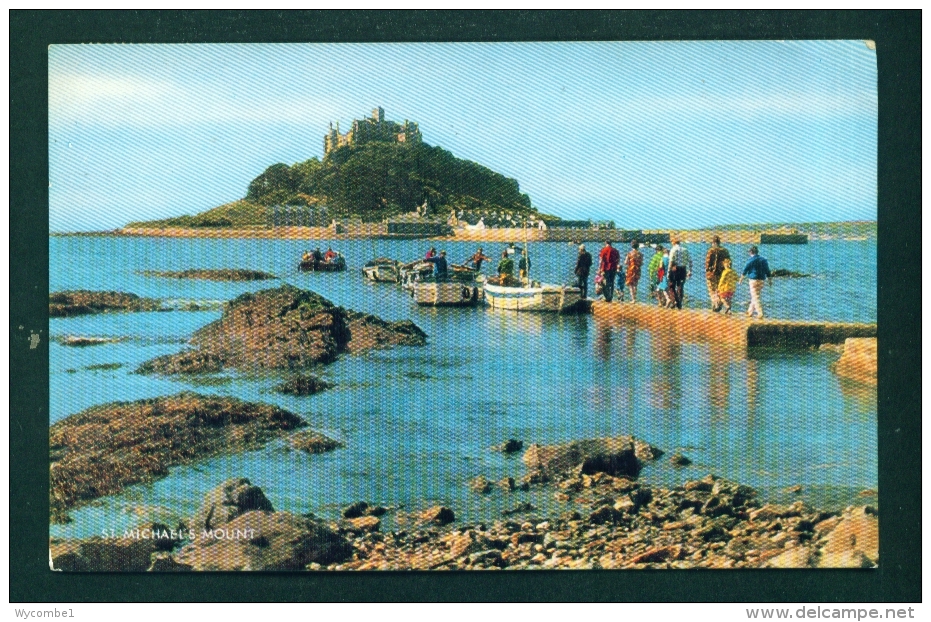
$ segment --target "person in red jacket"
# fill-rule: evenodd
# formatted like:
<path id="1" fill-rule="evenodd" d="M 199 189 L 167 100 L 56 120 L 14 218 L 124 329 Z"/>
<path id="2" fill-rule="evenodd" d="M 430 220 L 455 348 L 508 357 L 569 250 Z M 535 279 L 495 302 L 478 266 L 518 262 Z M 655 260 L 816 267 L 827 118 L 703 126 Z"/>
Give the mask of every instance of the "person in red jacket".
<path id="1" fill-rule="evenodd" d="M 613 247 L 611 241 L 607 240 L 599 255 L 599 271 L 603 276 L 604 280 L 603 289 L 604 301 L 611 302 L 613 298 L 615 278 L 620 262 L 620 256 L 618 250 Z"/>

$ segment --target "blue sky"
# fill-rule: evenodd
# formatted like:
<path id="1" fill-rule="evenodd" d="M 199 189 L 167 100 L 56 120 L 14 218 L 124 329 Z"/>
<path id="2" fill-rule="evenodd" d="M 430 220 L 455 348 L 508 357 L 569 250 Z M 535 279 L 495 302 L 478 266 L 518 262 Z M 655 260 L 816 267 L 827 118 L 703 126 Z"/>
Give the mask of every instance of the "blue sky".
<path id="1" fill-rule="evenodd" d="M 517 179 L 537 209 L 566 218 L 612 219 L 625 228 L 687 228 L 726 223 L 876 219 L 877 123 L 876 53 L 862 41 L 668 42 L 414 44 L 54 45 L 49 48 L 50 231 L 109 230 L 130 221 L 196 213 L 243 196 L 250 181 L 274 162 L 292 163 L 322 156 L 322 138 L 331 120 L 343 128 L 381 104 L 388 119 L 418 121 L 425 141 Z"/>

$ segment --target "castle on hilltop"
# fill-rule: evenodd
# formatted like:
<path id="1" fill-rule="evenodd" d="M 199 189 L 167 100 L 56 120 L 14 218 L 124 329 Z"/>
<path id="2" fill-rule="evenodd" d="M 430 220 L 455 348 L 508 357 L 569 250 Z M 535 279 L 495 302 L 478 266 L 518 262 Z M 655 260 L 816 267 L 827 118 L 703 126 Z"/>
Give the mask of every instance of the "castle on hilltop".
<path id="1" fill-rule="evenodd" d="M 335 129 L 331 121 L 329 131 L 324 138 L 324 156 L 328 155 L 332 151 L 344 146 L 355 146 L 373 142 L 421 143 L 422 137 L 417 123 L 405 120 L 404 125 L 391 121 L 385 121 L 383 107 L 373 109 L 371 117 L 353 121 L 352 128 L 344 134 L 340 134 L 338 121 Z"/>

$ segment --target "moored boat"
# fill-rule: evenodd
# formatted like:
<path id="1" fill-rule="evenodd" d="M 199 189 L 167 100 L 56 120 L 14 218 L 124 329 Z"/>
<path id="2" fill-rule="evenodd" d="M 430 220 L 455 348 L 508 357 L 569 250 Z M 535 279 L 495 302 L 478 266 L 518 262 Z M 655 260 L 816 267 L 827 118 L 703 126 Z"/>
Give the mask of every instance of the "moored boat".
<path id="1" fill-rule="evenodd" d="M 365 277 L 370 280 L 378 282 L 398 282 L 400 277 L 400 262 L 386 258 L 378 258 L 366 263 L 362 270 Z"/>
<path id="2" fill-rule="evenodd" d="M 432 277 L 412 282 L 408 287 L 413 300 L 420 306 L 452 306 L 456 307 L 469 306 L 474 306 L 484 299 L 484 294 L 481 282 L 474 279 L 470 281 L 444 280 L 438 281 Z"/>
<path id="3" fill-rule="evenodd" d="M 307 259 L 300 262 L 298 267 L 300 271 L 305 272 L 317 271 L 324 272 L 334 272 L 343 271 L 347 269 L 346 261 L 341 254 L 338 254 L 330 260 L 319 260 Z"/>
<path id="4" fill-rule="evenodd" d="M 581 301 L 581 293 L 578 287 L 540 283 L 534 280 L 528 284 L 508 285 L 503 285 L 495 279 L 487 279 L 483 287 L 485 299 L 492 308 L 497 308 L 524 311 L 566 313 L 579 310 Z"/>

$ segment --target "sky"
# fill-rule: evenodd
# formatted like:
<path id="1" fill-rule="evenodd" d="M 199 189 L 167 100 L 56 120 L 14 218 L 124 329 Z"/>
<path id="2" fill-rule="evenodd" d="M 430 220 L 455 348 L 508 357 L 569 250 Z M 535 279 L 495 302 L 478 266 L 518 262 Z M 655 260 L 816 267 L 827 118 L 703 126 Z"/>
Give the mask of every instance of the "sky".
<path id="1" fill-rule="evenodd" d="M 619 228 L 688 228 L 734 223 L 875 220 L 877 208 L 877 53 L 863 41 L 310 44 L 52 45 L 49 50 L 50 231 L 112 230 L 131 221 L 194 214 L 244 196 L 249 182 L 274 162 L 291 164 L 323 155 L 323 137 L 332 121 L 343 130 L 381 105 L 388 120 L 418 122 L 425 141 L 517 180 L 537 210 L 569 219 L 614 220 Z"/>

